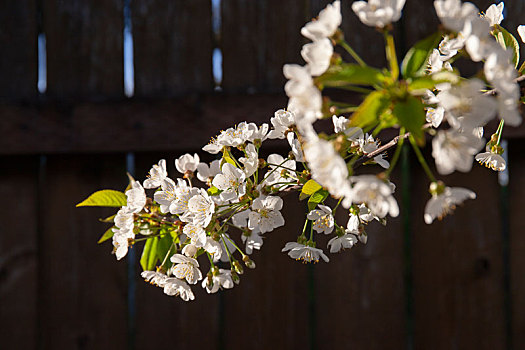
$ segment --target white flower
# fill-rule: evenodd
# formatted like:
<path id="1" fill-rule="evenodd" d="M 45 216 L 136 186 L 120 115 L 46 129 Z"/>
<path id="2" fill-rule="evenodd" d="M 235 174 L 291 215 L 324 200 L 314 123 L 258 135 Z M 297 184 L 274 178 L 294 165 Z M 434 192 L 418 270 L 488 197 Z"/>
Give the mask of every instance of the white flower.
<path id="1" fill-rule="evenodd" d="M 258 152 L 257 152 L 256 148 L 253 144 L 249 143 L 245 148 L 245 152 L 247 157 L 243 157 L 239 158 L 239 161 L 244 164 L 244 169 L 243 169 L 246 176 L 247 177 L 249 177 L 255 173 L 258 168 L 259 164 Z"/>
<path id="2" fill-rule="evenodd" d="M 288 186 L 280 183 L 285 182 L 290 182 L 296 180 L 297 178 L 292 170 L 287 170 L 290 169 L 296 170 L 296 162 L 293 160 L 284 158 L 278 154 L 270 154 L 267 159 L 268 167 L 267 174 L 263 182 L 265 186 L 266 185 L 272 185 L 278 183 L 278 188 L 284 188 Z"/>
<path id="3" fill-rule="evenodd" d="M 116 227 L 120 229 L 132 229 L 134 224 L 133 217 L 133 212 L 127 207 L 121 207 L 123 208 L 119 209 L 116 215 L 113 220 Z"/>
<path id="4" fill-rule="evenodd" d="M 285 86 L 285 90 L 289 98 L 288 109 L 295 114 L 295 122 L 297 123 L 300 119 L 312 122 L 322 116 L 321 108 L 322 106 L 322 97 L 321 93 L 313 84 L 309 66 L 302 67 L 295 64 L 288 64 L 283 66 L 283 73 L 287 79 L 289 79 Z"/>
<path id="5" fill-rule="evenodd" d="M 455 188 L 445 187 L 437 191 L 433 191 L 434 193 L 431 198 L 427 203 L 425 207 L 424 219 L 427 224 L 430 224 L 436 218 L 441 219 L 446 215 L 450 213 L 455 209 L 456 205 L 463 203 L 467 199 L 476 199 L 476 194 L 472 191 L 464 188 L 454 187 Z M 431 184 L 431 191 L 433 186 L 436 187 L 435 182 Z M 438 194 L 439 191 L 443 191 Z"/>
<path id="6" fill-rule="evenodd" d="M 248 126 L 248 130 L 250 130 L 249 134 L 248 141 L 254 142 L 256 140 L 260 140 L 261 142 L 266 140 L 268 136 L 269 127 L 268 124 L 264 123 L 259 127 L 254 123 L 249 123 Z"/>
<path id="7" fill-rule="evenodd" d="M 246 186 L 245 182 L 246 176 L 244 172 L 229 163 L 225 162 L 222 167 L 222 173 L 215 176 L 212 182 L 213 186 L 217 187 L 218 189 L 223 191 L 220 195 L 223 200 L 232 200 L 236 198 L 245 194 Z"/>
<path id="8" fill-rule="evenodd" d="M 484 125 L 496 115 L 497 103 L 494 97 L 483 94 L 481 91 L 485 86 L 483 82 L 478 79 L 473 78 L 452 87 L 448 90 L 440 92 L 437 96 L 439 100 L 439 105 L 444 108 L 447 113 L 447 120 L 454 128 L 468 130 Z"/>
<path id="9" fill-rule="evenodd" d="M 475 5 L 469 2 L 464 3 L 460 0 L 434 0 L 434 5 L 436 13 L 445 27 L 451 30 L 458 32 L 462 30 L 464 26 L 466 21 L 473 17 L 477 16 L 479 11 Z"/>
<path id="10" fill-rule="evenodd" d="M 146 195 L 144 189 L 138 180 L 131 183 L 131 189 L 125 192 L 127 199 L 127 203 L 126 207 L 133 213 L 137 213 L 141 211 L 144 207 L 146 203 Z"/>
<path id="11" fill-rule="evenodd" d="M 379 148 L 379 141 L 375 140 L 372 135 L 365 134 L 362 138 L 356 140 L 356 143 L 360 148 L 365 155 L 371 153 L 375 151 Z M 386 169 L 389 167 L 389 162 L 383 159 L 384 154 L 379 154 L 372 159 L 382 167 Z"/>
<path id="12" fill-rule="evenodd" d="M 253 251 L 253 249 L 260 250 L 263 244 L 263 236 L 262 238 L 259 228 L 254 228 L 256 229 L 244 231 L 241 236 L 241 239 L 244 244 L 245 242 L 245 249 L 247 254 L 251 254 Z"/>
<path id="13" fill-rule="evenodd" d="M 231 275 L 231 270 L 219 269 L 219 275 L 212 275 L 212 281 L 209 281 L 209 277 L 205 278 L 202 283 L 202 287 L 206 289 L 207 293 L 211 294 L 212 293 L 216 293 L 218 290 L 223 288 L 228 289 L 233 288 L 234 284 Z"/>
<path id="14" fill-rule="evenodd" d="M 219 259 L 223 262 L 230 262 L 230 258 L 228 253 L 233 254 L 236 250 L 236 248 L 232 241 L 231 237 L 226 233 L 225 233 L 221 235 L 220 245 L 222 254 Z"/>
<path id="15" fill-rule="evenodd" d="M 314 41 L 330 37 L 334 34 L 338 27 L 341 23 L 342 19 L 340 8 L 340 1 L 335 1 L 331 4 L 328 4 L 327 7 L 320 12 L 317 20 L 312 21 L 306 24 L 301 30 L 301 34 L 306 37 Z"/>
<path id="16" fill-rule="evenodd" d="M 357 1 L 352 3 L 352 9 L 363 23 L 369 26 L 382 28 L 391 23 L 398 21 L 400 18 L 402 9 L 405 3 L 405 0 L 368 0 L 368 2 L 364 1 Z"/>
<path id="17" fill-rule="evenodd" d="M 304 155 L 301 144 L 297 138 L 295 138 L 295 134 L 293 133 L 288 133 L 286 137 L 290 146 L 296 162 L 305 162 Z"/>
<path id="18" fill-rule="evenodd" d="M 442 121 L 444 116 L 445 109 L 439 106 L 435 108 L 430 107 L 426 109 L 426 121 L 430 123 L 431 123 L 434 128 L 438 128 Z"/>
<path id="19" fill-rule="evenodd" d="M 311 75 L 309 66 L 302 66 L 295 64 L 285 64 L 283 67 L 283 74 L 288 80 L 285 86 L 285 91 L 288 97 L 296 96 L 300 96 L 304 94 L 306 90 L 313 86 L 313 81 Z M 276 112 L 275 116 L 277 119 L 277 112 L 280 112 L 280 115 L 279 119 L 281 119 L 285 122 L 290 120 L 290 116 L 286 115 L 284 110 L 280 110 Z M 272 117 L 271 122 L 275 125 Z M 295 122 L 295 118 L 291 121 Z M 270 138 L 276 138 L 271 136 L 270 136 Z"/>
<path id="20" fill-rule="evenodd" d="M 144 271 L 141 273 L 141 277 L 151 284 L 156 286 L 163 287 L 168 276 L 162 273 L 155 271 Z"/>
<path id="21" fill-rule="evenodd" d="M 337 133 L 344 132 L 347 137 L 347 139 L 351 141 L 356 142 L 364 138 L 364 134 L 361 128 L 357 127 L 353 127 L 347 128 L 348 122 L 349 122 L 347 118 L 342 116 L 340 117 L 333 115 L 332 120 L 334 127 L 334 132 Z"/>
<path id="22" fill-rule="evenodd" d="M 273 139 L 284 139 L 286 132 L 291 128 L 289 127 L 295 124 L 295 118 L 294 113 L 283 109 L 280 109 L 274 113 L 274 117 L 270 119 L 274 129 L 269 132 L 268 138 Z"/>
<path id="23" fill-rule="evenodd" d="M 443 60 L 447 60 L 455 56 L 458 52 L 458 51 L 464 47 L 466 38 L 459 32 L 457 37 L 452 39 L 448 36 L 444 36 L 443 40 L 439 43 L 439 50 L 442 55 L 441 57 Z"/>
<path id="24" fill-rule="evenodd" d="M 282 252 L 290 251 L 287 253 L 290 257 L 296 260 L 301 260 L 305 263 L 309 263 L 311 262 L 318 263 L 320 256 L 325 262 L 329 262 L 329 259 L 324 253 L 321 249 L 316 248 L 295 242 L 288 242 L 282 250 Z"/>
<path id="25" fill-rule="evenodd" d="M 331 208 L 327 206 L 319 204 L 318 207 L 320 209 L 315 209 L 309 212 L 307 216 L 307 219 L 312 221 L 313 228 L 316 232 L 321 233 L 329 234 L 333 231 L 334 227 L 334 219 Z"/>
<path id="26" fill-rule="evenodd" d="M 196 247 L 202 247 L 206 244 L 206 240 L 207 238 L 206 233 L 203 227 L 199 225 L 196 225 L 192 223 L 188 223 L 183 227 L 183 232 L 186 236 L 190 238 L 191 242 L 191 244 L 195 246 Z"/>
<path id="27" fill-rule="evenodd" d="M 195 245 L 190 243 L 190 244 L 185 245 L 182 250 L 182 254 L 183 254 L 188 257 L 194 257 L 197 253 L 198 251 L 198 247 Z"/>
<path id="28" fill-rule="evenodd" d="M 189 154 L 185 154 L 175 160 L 175 164 L 176 168 L 179 172 L 183 174 L 186 172 L 193 172 L 198 169 L 197 168 L 198 165 L 200 161 L 198 154 L 194 154 L 194 156 L 193 156 Z"/>
<path id="29" fill-rule="evenodd" d="M 171 179 L 166 177 L 161 182 L 161 190 L 155 192 L 154 196 L 154 200 L 160 205 L 160 209 L 162 213 L 166 213 L 171 211 L 170 208 L 173 202 L 177 199 L 175 182 Z"/>
<path id="30" fill-rule="evenodd" d="M 268 197 L 261 196 L 254 200 L 251 207 L 252 211 L 249 213 L 248 226 L 251 230 L 258 228 L 261 233 L 269 232 L 276 228 L 284 225 L 285 221 L 280 212 L 284 203 L 280 197 L 272 196 L 266 196 Z"/>
<path id="31" fill-rule="evenodd" d="M 501 2 L 498 4 L 492 4 L 486 11 L 484 16 L 482 17 L 491 25 L 489 26 L 493 26 L 497 24 L 499 25 L 502 21 L 504 19 L 503 12 L 504 8 L 504 4 L 505 3 Z"/>
<path id="32" fill-rule="evenodd" d="M 483 152 L 485 153 L 480 153 L 475 156 L 475 159 L 481 164 L 486 166 L 486 167 L 496 171 L 504 171 L 506 168 L 506 163 L 504 158 L 500 155 L 496 153 L 488 152 Z"/>
<path id="33" fill-rule="evenodd" d="M 451 71 L 453 70 L 449 62 L 446 62 L 446 57 L 442 56 L 441 55 L 439 50 L 434 48 L 428 60 L 428 71 L 430 74 L 439 72 L 444 69 Z"/>
<path id="34" fill-rule="evenodd" d="M 164 293 L 170 296 L 179 296 L 185 301 L 192 300 L 196 299 L 189 285 L 183 281 L 176 278 L 168 278 L 163 282 Z"/>
<path id="35" fill-rule="evenodd" d="M 399 209 L 396 200 L 392 195 L 393 191 L 391 187 L 384 181 L 373 175 L 361 175 L 352 177 L 351 179 L 354 183 L 352 190 L 353 199 L 354 203 L 364 203 L 370 210 L 372 214 L 382 218 L 389 214 L 393 217 L 396 217 L 399 213 Z"/>
<path id="36" fill-rule="evenodd" d="M 313 76 L 318 76 L 324 73 L 328 69 L 333 52 L 333 47 L 329 38 L 325 38 L 317 40 L 312 43 L 305 44 L 302 48 L 301 53 L 302 57 L 307 63 L 310 69 L 310 74 Z"/>
<path id="37" fill-rule="evenodd" d="M 200 266 L 197 260 L 193 258 L 187 257 L 181 254 L 174 254 L 170 259 L 174 266 L 172 267 L 172 271 L 174 276 L 180 279 L 185 279 L 190 284 L 195 284 L 202 279 L 202 274 L 198 267 Z"/>
<path id="38" fill-rule="evenodd" d="M 242 122 L 237 125 L 224 131 L 217 137 L 217 141 L 220 145 L 225 146 L 236 147 L 240 145 L 245 143 L 252 135 L 254 131 L 254 129 L 250 127 L 248 123 Z"/>
<path id="39" fill-rule="evenodd" d="M 197 178 L 201 181 L 206 183 L 210 183 L 214 176 L 220 173 L 221 172 L 220 167 L 220 160 L 215 160 L 211 162 L 209 166 L 205 163 L 199 163 L 197 167 Z"/>
<path id="40" fill-rule="evenodd" d="M 210 237 L 206 237 L 206 242 L 203 248 L 207 253 L 211 255 L 214 262 L 220 261 L 219 260 L 223 254 L 223 251 L 221 247 L 221 244 Z"/>
<path id="41" fill-rule="evenodd" d="M 215 205 L 211 198 L 204 189 L 198 189 L 198 193 L 197 193 L 189 199 L 188 204 L 189 215 L 191 215 L 194 224 L 199 225 L 203 227 L 207 227 L 210 222 L 215 210 Z"/>
<path id="42" fill-rule="evenodd" d="M 327 245 L 330 249 L 330 253 L 336 253 L 342 250 L 352 248 L 358 241 L 357 237 L 353 234 L 351 234 L 347 233 L 342 236 L 337 236 L 333 238 L 329 241 Z"/>
<path id="43" fill-rule="evenodd" d="M 157 164 L 153 165 L 149 173 L 148 177 L 143 184 L 144 188 L 149 189 L 158 188 L 161 184 L 162 180 L 167 177 L 166 163 L 165 159 L 161 159 Z"/>
<path id="44" fill-rule="evenodd" d="M 445 175 L 450 174 L 456 170 L 463 172 L 467 172 L 471 170 L 472 166 L 473 156 L 483 147 L 483 141 L 478 138 L 471 133 L 460 133 L 451 129 L 446 131 L 439 131 L 433 139 L 432 142 L 432 156 L 434 157 L 437 169 L 440 174 Z"/>
<path id="45" fill-rule="evenodd" d="M 524 42 L 525 44 L 525 25 L 520 25 L 517 27 L 517 31 L 523 43 Z"/>
<path id="46" fill-rule="evenodd" d="M 121 260 L 127 253 L 130 245 L 130 240 L 134 239 L 133 229 L 120 229 L 112 228 L 114 234 L 112 238 L 112 243 L 114 247 L 114 250 L 117 260 Z"/>
<path id="47" fill-rule="evenodd" d="M 188 203 L 191 198 L 199 192 L 199 188 L 192 188 L 187 185 L 185 180 L 178 178 L 178 182 L 175 186 L 175 182 L 169 178 L 167 178 L 162 181 L 161 186 L 162 190 L 155 192 L 154 196 L 154 200 L 159 203 L 161 212 L 166 213 L 169 211 L 172 214 L 177 214 L 181 220 L 187 222 L 191 220 L 191 216 L 189 212 Z"/>
<path id="48" fill-rule="evenodd" d="M 219 142 L 217 138 L 212 138 L 208 144 L 202 147 L 202 150 L 212 154 L 216 154 L 220 152 L 223 148 L 223 145 L 219 144 Z"/>
<path id="49" fill-rule="evenodd" d="M 360 227 L 363 223 L 367 223 L 375 219 L 381 222 L 380 218 L 372 214 L 370 210 L 363 204 L 361 204 L 356 207 L 358 208 L 352 207 L 350 210 L 349 219 L 347 223 L 347 232 L 356 234 L 360 234 Z"/>

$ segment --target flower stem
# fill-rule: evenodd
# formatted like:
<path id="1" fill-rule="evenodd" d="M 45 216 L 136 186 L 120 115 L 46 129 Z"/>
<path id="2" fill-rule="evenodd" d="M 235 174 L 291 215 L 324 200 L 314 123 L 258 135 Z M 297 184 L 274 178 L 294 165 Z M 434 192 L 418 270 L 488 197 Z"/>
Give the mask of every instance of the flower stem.
<path id="1" fill-rule="evenodd" d="M 504 120 L 502 118 L 499 124 L 498 128 L 496 132 L 498 136 L 497 143 L 498 147 L 499 146 L 501 138 L 503 128 L 504 124 Z"/>
<path id="2" fill-rule="evenodd" d="M 427 176 L 431 182 L 435 182 L 437 181 L 429 167 L 421 152 L 421 151 L 417 145 L 415 140 L 411 134 L 409 138 L 411 144 L 421 165 Z"/>
<path id="3" fill-rule="evenodd" d="M 397 146 L 394 154 L 390 163 L 390 166 L 385 172 L 388 178 L 389 176 L 393 170 L 398 160 L 401 153 L 402 148 L 404 141 L 404 137 L 400 137 L 405 134 L 405 128 L 402 127 L 399 134 L 400 136 Z"/>
<path id="4" fill-rule="evenodd" d="M 386 56 L 389 63 L 390 68 L 393 80 L 397 80 L 399 76 L 399 67 L 397 58 L 395 45 L 393 35 L 389 31 L 385 30 L 384 32 L 386 47 L 385 45 Z"/>
<path id="5" fill-rule="evenodd" d="M 362 60 L 362 59 L 356 52 L 353 48 L 351 48 L 349 44 L 345 41 L 343 40 L 338 43 L 354 58 L 354 59 L 358 64 L 364 67 L 368 65 Z"/>

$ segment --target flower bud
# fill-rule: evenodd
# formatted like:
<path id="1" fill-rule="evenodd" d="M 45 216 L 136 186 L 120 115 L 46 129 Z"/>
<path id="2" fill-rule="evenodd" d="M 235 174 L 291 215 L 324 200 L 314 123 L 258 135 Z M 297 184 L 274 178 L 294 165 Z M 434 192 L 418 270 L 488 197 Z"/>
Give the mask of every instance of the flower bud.
<path id="1" fill-rule="evenodd" d="M 182 250 L 182 252 L 185 256 L 190 257 L 191 257 L 195 256 L 198 250 L 198 249 L 195 245 L 191 244 L 187 244 Z"/>
<path id="2" fill-rule="evenodd" d="M 213 266 L 210 270 L 213 276 L 218 276 L 220 273 L 219 268 L 217 266 Z"/>
<path id="3" fill-rule="evenodd" d="M 253 260 L 252 261 L 248 255 L 244 255 L 243 258 L 243 260 L 246 266 L 251 269 L 254 269 L 256 266 L 255 262 Z"/>
<path id="4" fill-rule="evenodd" d="M 441 181 L 437 181 L 430 183 L 429 190 L 430 194 L 434 196 L 434 195 L 438 195 L 444 192 L 445 188 L 445 184 Z"/>
<path id="5" fill-rule="evenodd" d="M 244 272 L 242 265 L 236 260 L 234 260 L 232 264 L 235 271 L 237 273 L 240 275 L 242 275 Z"/>
<path id="6" fill-rule="evenodd" d="M 235 284 L 239 284 L 240 282 L 240 278 L 238 274 L 234 271 L 232 270 L 231 272 L 231 276 L 233 281 Z"/>

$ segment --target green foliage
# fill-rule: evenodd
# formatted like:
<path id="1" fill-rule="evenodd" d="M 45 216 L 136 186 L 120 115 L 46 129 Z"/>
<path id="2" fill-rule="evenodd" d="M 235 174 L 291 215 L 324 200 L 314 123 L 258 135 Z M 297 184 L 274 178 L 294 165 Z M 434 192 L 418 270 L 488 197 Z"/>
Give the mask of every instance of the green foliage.
<path id="1" fill-rule="evenodd" d="M 496 24 L 494 28 L 493 34 L 499 44 L 504 48 L 512 50 L 513 56 L 512 60 L 516 68 L 519 62 L 519 44 L 515 37 L 511 34 L 504 28 Z"/>
<path id="2" fill-rule="evenodd" d="M 162 263 L 167 254 L 171 247 L 173 242 L 172 236 L 170 234 L 166 234 L 162 236 L 161 237 L 157 245 L 157 250 L 156 252 L 158 261 Z M 169 259 L 166 262 L 168 268 L 171 264 L 171 260 L 170 262 Z"/>
<path id="3" fill-rule="evenodd" d="M 315 181 L 311 179 L 304 184 L 300 194 L 300 200 L 303 200 L 309 196 L 310 196 L 319 190 L 323 187 Z"/>
<path id="4" fill-rule="evenodd" d="M 126 206 L 127 202 L 126 195 L 122 192 L 114 190 L 101 190 L 94 193 L 82 202 L 77 204 L 76 207 L 88 206 L 109 207 L 119 207 Z"/>
<path id="5" fill-rule="evenodd" d="M 407 78 L 417 76 L 422 74 L 426 66 L 428 59 L 434 48 L 436 48 L 440 41 L 442 37 L 442 33 L 437 32 L 416 43 L 407 53 L 402 62 L 401 69 L 403 77 Z"/>
<path id="6" fill-rule="evenodd" d="M 390 103 L 390 100 L 384 91 L 374 91 L 369 94 L 364 100 L 358 108 L 353 114 L 350 120 L 350 126 L 355 127 L 359 127 L 363 129 L 367 127 L 375 124 L 378 122 L 378 118 L 388 107 Z"/>
<path id="7" fill-rule="evenodd" d="M 458 76 L 452 72 L 445 71 L 437 73 L 431 75 L 427 75 L 408 80 L 408 91 L 428 90 L 433 90 L 437 84 L 446 83 L 446 82 L 455 83 L 459 80 Z"/>
<path id="8" fill-rule="evenodd" d="M 116 215 L 115 213 L 114 215 L 112 215 L 103 219 L 99 219 L 100 222 L 110 223 L 114 222 L 114 219 Z"/>
<path id="9" fill-rule="evenodd" d="M 393 108 L 393 114 L 397 119 L 400 125 L 402 126 L 411 133 L 420 145 L 424 145 L 424 134 L 422 127 L 425 122 L 425 113 L 423 104 L 417 97 L 409 96 L 404 100 L 398 101 Z"/>
<path id="10" fill-rule="evenodd" d="M 222 191 L 217 188 L 214 186 L 210 187 L 207 191 L 207 192 L 210 196 L 214 196 L 220 194 Z"/>
<path id="11" fill-rule="evenodd" d="M 159 237 L 153 237 L 146 240 L 140 261 L 141 266 L 144 271 L 149 271 L 154 270 L 157 260 L 158 260 L 157 251 L 159 243 Z"/>
<path id="12" fill-rule="evenodd" d="M 380 70 L 367 66 L 362 66 L 355 64 L 340 64 L 342 65 L 331 66 L 324 74 L 317 78 L 317 82 L 328 87 L 338 87 L 346 85 L 373 85 L 382 83 L 385 77 Z"/>
<path id="13" fill-rule="evenodd" d="M 100 244 L 112 238 L 114 234 L 113 229 L 116 226 L 112 226 L 101 236 L 97 243 Z"/>
<path id="14" fill-rule="evenodd" d="M 322 203 L 327 197 L 328 197 L 329 193 L 327 190 L 321 189 L 311 195 L 308 201 L 308 208 L 310 211 L 316 208 L 318 204 Z"/>

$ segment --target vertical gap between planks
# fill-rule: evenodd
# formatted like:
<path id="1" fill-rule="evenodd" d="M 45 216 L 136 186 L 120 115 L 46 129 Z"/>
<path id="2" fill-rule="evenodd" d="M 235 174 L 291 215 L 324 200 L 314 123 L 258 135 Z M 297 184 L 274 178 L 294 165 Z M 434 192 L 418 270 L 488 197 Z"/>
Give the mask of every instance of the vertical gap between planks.
<path id="1" fill-rule="evenodd" d="M 136 320 L 136 286 L 135 279 L 136 267 L 135 269 L 136 261 L 136 249 L 130 249 L 127 255 L 127 280 L 128 284 L 127 289 L 127 301 L 128 309 L 127 307 L 128 341 L 128 350 L 135 350 Z M 126 154 L 126 170 L 133 178 L 135 175 L 135 155 L 132 151 Z"/>
<path id="2" fill-rule="evenodd" d="M 134 96 L 134 69 L 133 46 L 132 21 L 131 16 L 131 8 L 130 6 L 131 0 L 125 0 L 124 3 L 123 14 L 124 18 L 123 39 L 123 52 L 124 84 L 124 92 L 125 96 L 129 98 Z"/>
<path id="3" fill-rule="evenodd" d="M 223 73 L 222 64 L 221 33 L 222 20 L 221 13 L 221 0 L 211 0 L 212 18 L 212 43 L 213 47 L 212 54 L 212 71 L 214 83 L 214 89 L 217 91 L 222 91 L 222 77 Z"/>
<path id="4" fill-rule="evenodd" d="M 314 277 L 315 267 L 313 264 L 308 264 L 307 268 L 308 270 L 308 312 L 309 326 L 308 324 L 309 332 L 309 344 L 310 350 L 314 350 L 316 347 L 316 308 L 315 285 L 315 281 Z"/>
<path id="5" fill-rule="evenodd" d="M 401 161 L 402 171 L 402 204 L 401 208 L 404 239 L 404 249 L 403 253 L 405 300 L 405 311 L 406 347 L 409 350 L 413 350 L 414 330 L 414 312 L 413 277 L 412 264 L 413 260 L 412 251 L 412 235 L 410 223 L 411 201 L 411 193 L 410 189 L 411 175 L 410 159 L 409 154 L 409 147 L 405 144 L 402 149 L 402 157 Z"/>
<path id="6" fill-rule="evenodd" d="M 37 0 L 37 60 L 38 58 L 37 67 L 37 90 L 39 94 L 45 94 L 47 87 L 47 61 L 46 42 L 46 38 L 43 27 L 43 10 L 42 0 Z"/>
<path id="7" fill-rule="evenodd" d="M 500 186 L 500 202 L 499 204 L 501 217 L 503 270 L 504 309 L 505 315 L 504 314 L 505 326 L 506 346 L 509 350 L 513 348 L 512 328 L 512 306 L 510 264 L 510 222 L 508 185 L 510 179 L 509 174 L 508 144 L 507 140 L 502 140 L 501 145 L 504 150 L 503 156 L 506 162 L 507 166 L 505 170 L 501 172 L 498 172 L 498 182 Z"/>
<path id="8" fill-rule="evenodd" d="M 44 203 L 44 190 L 46 182 L 47 157 L 41 154 L 38 158 L 37 191 L 36 210 L 37 214 L 36 222 L 37 230 L 37 292 L 39 296 L 44 287 L 44 283 L 40 269 L 42 265 L 41 263 L 43 260 L 41 246 L 42 248 L 43 237 L 44 217 L 43 213 Z M 36 322 L 37 334 L 37 349 L 43 349 L 44 345 L 42 327 L 44 323 L 43 316 L 44 300 L 41 298 L 37 298 L 37 318 Z"/>

